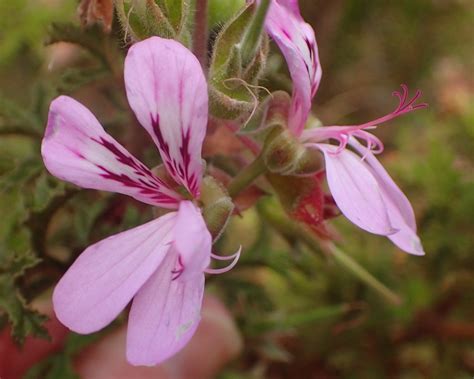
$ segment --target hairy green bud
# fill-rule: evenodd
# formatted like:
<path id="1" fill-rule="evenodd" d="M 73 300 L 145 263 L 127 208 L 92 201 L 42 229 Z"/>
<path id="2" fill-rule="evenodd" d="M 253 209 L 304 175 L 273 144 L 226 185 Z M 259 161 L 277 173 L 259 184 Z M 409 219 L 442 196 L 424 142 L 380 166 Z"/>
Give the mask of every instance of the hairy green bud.
<path id="1" fill-rule="evenodd" d="M 322 168 L 322 160 L 321 153 L 316 149 L 303 146 L 298 139 L 294 137 L 288 129 L 279 127 L 273 129 L 269 134 L 266 139 L 263 152 L 263 159 L 269 171 L 282 175 L 311 175 L 318 171 Z"/>

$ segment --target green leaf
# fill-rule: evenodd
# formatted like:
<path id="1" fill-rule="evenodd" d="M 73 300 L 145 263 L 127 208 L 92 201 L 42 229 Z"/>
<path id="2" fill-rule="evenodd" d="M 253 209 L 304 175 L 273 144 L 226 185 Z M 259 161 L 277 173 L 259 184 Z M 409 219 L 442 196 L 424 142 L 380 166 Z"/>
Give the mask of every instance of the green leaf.
<path id="1" fill-rule="evenodd" d="M 38 337 L 47 339 L 49 336 L 43 324 L 47 319 L 47 317 L 28 307 L 24 299 L 14 284 L 14 277 L 10 274 L 2 274 L 0 277 L 0 314 L 6 314 L 10 322 L 12 329 L 12 336 L 18 343 L 22 344 L 28 335 L 33 335 Z"/>
<path id="2" fill-rule="evenodd" d="M 60 79 L 60 82 L 58 86 L 58 92 L 71 92 L 78 89 L 83 86 L 100 80 L 106 78 L 108 72 L 102 67 L 97 68 L 69 68 L 64 71 Z"/>
<path id="3" fill-rule="evenodd" d="M 43 166 L 42 161 L 37 157 L 32 158 L 28 158 L 18 163 L 16 167 L 12 170 L 3 175 L 0 179 L 0 193 L 5 194 L 13 190 L 19 191 L 23 189 L 26 185 L 30 184 L 32 180 L 40 175 L 43 170 Z"/>
<path id="4" fill-rule="evenodd" d="M 33 195 L 31 205 L 29 206 L 29 210 L 35 212 L 41 212 L 56 198 L 64 195 L 66 187 L 65 183 L 56 179 L 52 177 L 47 173 L 43 173 L 36 181 Z"/>
<path id="5" fill-rule="evenodd" d="M 42 121 L 36 116 L 23 107 L 9 100 L 4 96 L 0 94 L 0 134 L 19 134 L 40 137 L 42 134 Z"/>
<path id="6" fill-rule="evenodd" d="M 111 328 L 106 328 L 99 332 L 89 335 L 84 335 L 72 334 L 68 335 L 63 348 L 59 353 L 52 355 L 41 361 L 30 369 L 22 379 L 35 379 L 39 378 L 50 379 L 80 379 L 74 368 L 74 357 L 86 347 L 95 342 L 105 334 L 109 332 Z M 115 327 L 113 324 L 111 327 Z"/>
<path id="7" fill-rule="evenodd" d="M 111 58 L 106 55 L 113 52 L 107 40 L 108 37 L 104 34 L 100 26 L 96 25 L 83 29 L 76 25 L 71 23 L 53 23 L 50 28 L 49 35 L 45 43 L 48 45 L 60 42 L 67 42 L 79 45 L 80 46 L 87 50 L 101 61 L 105 67 L 110 67 L 111 62 L 119 58 L 119 56 Z"/>
<path id="8" fill-rule="evenodd" d="M 74 234 L 79 245 L 80 246 L 86 246 L 89 241 L 90 235 L 98 216 L 103 212 L 107 205 L 106 201 L 100 201 L 92 202 L 86 207 L 83 206 L 85 200 L 80 198 L 73 202 L 74 210 L 73 220 L 74 224 Z"/>
<path id="9" fill-rule="evenodd" d="M 40 262 L 40 259 L 35 256 L 30 250 L 25 250 L 20 253 L 13 254 L 7 250 L 7 249 L 3 244 L 0 247 L 1 256 L 0 254 L 0 275 L 11 276 L 14 280 L 24 274 L 26 270 L 33 267 Z"/>

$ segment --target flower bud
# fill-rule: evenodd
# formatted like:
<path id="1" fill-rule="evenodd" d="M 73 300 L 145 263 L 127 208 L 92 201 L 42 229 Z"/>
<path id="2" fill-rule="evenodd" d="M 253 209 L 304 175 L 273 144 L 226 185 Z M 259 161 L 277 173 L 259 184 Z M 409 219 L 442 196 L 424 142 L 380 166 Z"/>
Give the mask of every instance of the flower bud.
<path id="1" fill-rule="evenodd" d="M 188 46 L 190 41 L 190 36 L 188 28 L 189 6 L 187 1 L 183 0 L 160 2 L 153 0 L 134 0 L 130 1 L 120 0 L 116 0 L 115 3 L 117 17 L 125 34 L 133 40 L 138 40 L 147 38 L 154 35 L 166 38 L 170 38 L 178 40 Z"/>
<path id="2" fill-rule="evenodd" d="M 271 131 L 267 137 L 264 147 L 263 155 L 264 161 L 267 167 L 271 172 L 283 175 L 311 175 L 318 171 L 322 168 L 322 158 L 320 152 L 315 149 L 306 147 L 301 144 L 298 139 L 294 137 L 288 129 L 276 128 Z"/>
<path id="3" fill-rule="evenodd" d="M 268 174 L 267 177 L 278 196 L 280 201 L 288 215 L 293 219 L 303 223 L 309 227 L 315 234 L 324 239 L 332 238 L 332 234 L 328 229 L 324 221 L 335 216 L 339 213 L 331 196 L 324 193 L 322 186 L 322 178 L 320 174 L 305 177 L 289 176 L 285 176 L 274 174 Z"/>
<path id="4" fill-rule="evenodd" d="M 268 49 L 268 38 L 262 38 L 263 21 L 256 24 L 255 19 L 261 16 L 260 8 L 257 9 L 255 3 L 248 3 L 238 14 L 223 26 L 215 41 L 209 72 L 210 109 L 213 116 L 225 119 L 247 118 L 256 108 L 258 101 L 258 93 L 254 86 L 257 82 L 265 65 Z"/>
<path id="5" fill-rule="evenodd" d="M 271 172 L 284 175 L 285 174 L 291 172 L 300 154 L 301 154 L 298 142 L 287 129 L 275 128 L 268 134 L 264 147 L 263 156 L 265 164 Z"/>

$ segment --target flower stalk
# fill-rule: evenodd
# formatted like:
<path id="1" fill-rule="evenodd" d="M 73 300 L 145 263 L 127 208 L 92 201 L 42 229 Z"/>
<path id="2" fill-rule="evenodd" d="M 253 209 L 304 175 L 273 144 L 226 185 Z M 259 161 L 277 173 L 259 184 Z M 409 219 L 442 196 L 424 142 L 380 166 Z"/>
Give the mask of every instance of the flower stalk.
<path id="1" fill-rule="evenodd" d="M 377 292 L 389 302 L 394 305 L 400 305 L 402 301 L 401 297 L 387 287 L 371 274 L 350 256 L 340 249 L 333 243 L 328 243 L 324 246 L 327 250 L 336 261 L 348 271 L 371 288 Z"/>
<path id="2" fill-rule="evenodd" d="M 294 221 L 287 217 L 281 208 L 273 201 L 264 202 L 260 208 L 260 212 L 264 218 L 270 222 L 275 228 L 283 234 L 288 236 L 292 236 L 301 241 L 309 248 L 315 252 L 320 253 L 323 251 L 327 253 L 341 266 L 383 297 L 389 303 L 395 305 L 400 305 L 402 301 L 400 297 L 376 278 L 356 261 L 332 243 L 321 243 L 308 228 L 304 225 Z"/>
<path id="3" fill-rule="evenodd" d="M 228 188 L 228 192 L 231 197 L 234 198 L 242 191 L 248 187 L 254 180 L 262 174 L 266 172 L 266 166 L 263 158 L 260 154 L 253 162 L 237 174 L 229 184 Z"/>
<path id="4" fill-rule="evenodd" d="M 207 73 L 208 57 L 207 45 L 208 41 L 208 0 L 196 0 L 195 17 L 194 21 L 193 44 L 193 52 L 196 56 L 201 64 L 204 72 Z"/>

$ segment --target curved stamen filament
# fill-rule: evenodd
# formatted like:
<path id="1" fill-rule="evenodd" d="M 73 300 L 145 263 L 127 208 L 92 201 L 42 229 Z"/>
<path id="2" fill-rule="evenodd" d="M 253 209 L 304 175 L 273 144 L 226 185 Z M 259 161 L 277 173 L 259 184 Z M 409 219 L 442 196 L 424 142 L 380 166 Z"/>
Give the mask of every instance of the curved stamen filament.
<path id="1" fill-rule="evenodd" d="M 404 84 L 401 85 L 402 90 L 402 94 L 398 91 L 393 92 L 394 96 L 398 97 L 399 103 L 396 109 L 392 112 L 386 115 L 362 124 L 358 125 L 349 125 L 344 127 L 353 128 L 358 130 L 376 126 L 377 125 L 391 120 L 395 118 L 411 111 L 424 108 L 428 106 L 428 103 L 422 103 L 415 105 L 413 105 L 420 97 L 423 93 L 419 90 L 417 90 L 414 96 L 407 103 L 408 93 L 408 87 Z"/>
<path id="2" fill-rule="evenodd" d="M 208 268 L 204 270 L 205 273 L 212 274 L 219 274 L 224 273 L 231 270 L 237 263 L 240 257 L 242 247 L 240 247 L 237 252 L 229 256 L 221 256 L 211 253 L 211 257 L 214 259 L 222 261 L 233 260 L 229 265 L 223 268 L 218 269 Z"/>
<path id="3" fill-rule="evenodd" d="M 306 143 L 315 143 L 330 139 L 336 140 L 339 144 L 333 154 L 337 154 L 346 148 L 349 139 L 353 136 L 366 142 L 368 150 L 375 154 L 383 152 L 383 143 L 376 137 L 371 134 L 363 131 L 369 129 L 375 129 L 377 125 L 386 122 L 411 111 L 427 107 L 426 103 L 414 105 L 423 93 L 418 89 L 415 94 L 411 99 L 407 101 L 408 97 L 408 87 L 404 84 L 401 85 L 402 91 L 393 92 L 394 96 L 398 97 L 399 103 L 396 109 L 392 112 L 386 115 L 365 123 L 358 125 L 330 126 L 305 130 L 301 136 L 302 141 Z"/>

